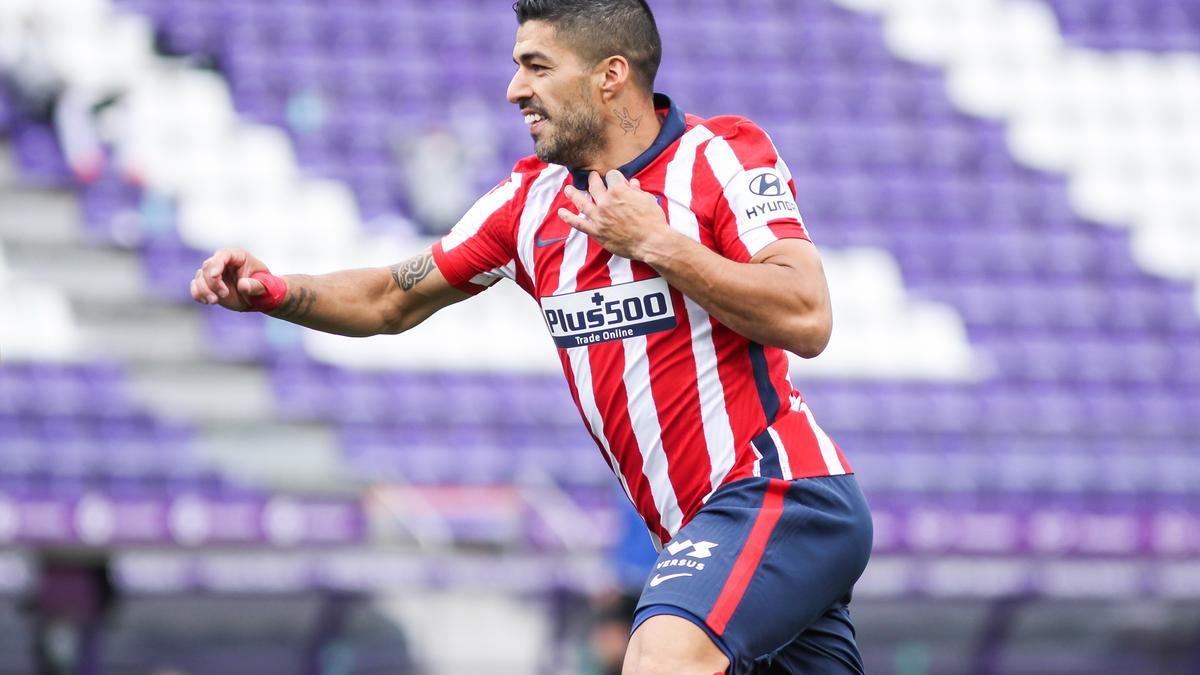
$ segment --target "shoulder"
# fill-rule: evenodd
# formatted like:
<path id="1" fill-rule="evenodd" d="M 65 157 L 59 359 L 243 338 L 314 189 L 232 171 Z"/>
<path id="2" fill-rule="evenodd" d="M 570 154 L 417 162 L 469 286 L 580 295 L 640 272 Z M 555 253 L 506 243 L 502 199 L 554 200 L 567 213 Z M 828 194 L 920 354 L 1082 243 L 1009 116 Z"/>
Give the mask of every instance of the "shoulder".
<path id="1" fill-rule="evenodd" d="M 725 115 L 697 121 L 706 131 L 706 140 L 701 151 L 708 163 L 719 176 L 727 180 L 736 169 L 764 166 L 774 166 L 778 160 L 778 152 L 773 142 L 766 132 L 753 121 L 745 117 L 733 115 Z"/>
<path id="2" fill-rule="evenodd" d="M 739 171 L 760 167 L 774 167 L 779 160 L 778 152 L 772 140 L 762 128 L 748 118 L 734 115 L 723 115 L 700 121 L 711 136 L 705 142 L 702 152 L 706 162 L 717 176 L 723 186 Z"/>
<path id="3" fill-rule="evenodd" d="M 701 125 L 716 137 L 724 138 L 728 140 L 735 138 L 767 138 L 767 133 L 752 120 L 746 117 L 735 115 L 721 115 L 705 119 L 688 114 L 687 118 L 689 130 Z"/>
<path id="4" fill-rule="evenodd" d="M 564 177 L 570 172 L 564 167 L 553 164 L 549 164 L 539 159 L 534 154 L 518 160 L 514 165 L 511 174 L 499 183 L 498 188 L 506 188 L 512 191 L 512 195 L 518 197 L 518 201 L 522 200 L 527 195 L 530 188 L 549 171 L 556 177 Z"/>
<path id="5" fill-rule="evenodd" d="M 529 155 L 518 160 L 515 164 L 512 170 L 513 177 L 521 176 L 522 178 L 527 179 L 540 173 L 550 165 L 541 160 L 536 155 Z"/>
<path id="6" fill-rule="evenodd" d="M 548 165 L 533 156 L 529 156 L 517 161 L 510 174 L 498 182 L 486 193 L 480 197 L 459 221 L 455 228 L 456 231 L 461 230 L 456 236 L 474 236 L 482 231 L 493 235 L 511 235 L 528 194 L 529 188 L 536 178 Z"/>
<path id="7" fill-rule="evenodd" d="M 488 192 L 479 201 L 497 206 L 501 203 L 510 203 L 520 200 L 521 195 L 525 193 L 532 182 L 549 165 L 534 156 L 528 156 L 517 161 L 514 165 L 510 174 L 502 179 Z"/>
<path id="8" fill-rule="evenodd" d="M 526 187 L 538 178 L 564 178 L 570 173 L 566 166 L 548 163 L 532 155 L 521 159 L 513 166 L 513 180 L 520 180 Z"/>
<path id="9" fill-rule="evenodd" d="M 560 169 L 565 173 L 567 169 L 541 161 L 535 156 L 529 156 L 519 160 L 514 164 L 511 174 L 503 179 L 477 201 L 463 220 L 488 220 L 494 227 L 504 223 L 515 227 L 516 221 L 525 208 L 525 202 L 529 197 L 530 189 L 538 179 L 548 169 Z"/>

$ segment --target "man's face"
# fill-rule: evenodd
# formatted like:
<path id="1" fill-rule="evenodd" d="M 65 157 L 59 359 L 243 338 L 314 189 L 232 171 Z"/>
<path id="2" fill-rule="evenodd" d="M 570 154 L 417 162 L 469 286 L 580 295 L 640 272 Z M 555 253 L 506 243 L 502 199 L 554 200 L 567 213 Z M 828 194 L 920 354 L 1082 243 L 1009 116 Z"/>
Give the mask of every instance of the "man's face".
<path id="1" fill-rule="evenodd" d="M 508 100 L 520 107 L 535 143 L 535 154 L 544 162 L 576 168 L 584 168 L 605 146 L 604 121 L 591 65 L 583 62 L 575 52 L 559 43 L 554 27 L 546 22 L 531 20 L 518 27 L 513 56 L 518 68 L 508 88 Z"/>

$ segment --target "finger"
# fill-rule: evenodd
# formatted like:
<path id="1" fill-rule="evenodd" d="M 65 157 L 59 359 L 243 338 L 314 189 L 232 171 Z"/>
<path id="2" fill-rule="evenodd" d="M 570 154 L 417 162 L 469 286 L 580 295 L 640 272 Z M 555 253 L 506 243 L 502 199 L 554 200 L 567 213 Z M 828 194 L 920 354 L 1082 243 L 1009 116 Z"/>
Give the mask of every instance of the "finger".
<path id="1" fill-rule="evenodd" d="M 590 209 L 595 207 L 588 194 L 577 189 L 572 186 L 566 186 L 564 193 L 581 214 L 587 214 Z"/>
<path id="2" fill-rule="evenodd" d="M 197 299 L 207 304 L 211 304 L 217 301 L 217 297 L 210 286 L 203 269 L 197 271 L 192 282 L 198 295 Z"/>
<path id="3" fill-rule="evenodd" d="M 213 280 L 209 275 L 208 271 L 209 267 L 206 261 L 206 266 L 196 271 L 195 280 L 199 289 L 202 293 L 206 301 L 211 294 L 215 296 L 216 290 L 213 284 Z"/>
<path id="4" fill-rule="evenodd" d="M 207 280 L 207 285 L 221 298 L 226 298 L 229 294 L 229 288 L 226 280 L 231 277 L 234 268 L 230 267 L 226 267 L 222 271 L 221 275 Z"/>
<path id="5" fill-rule="evenodd" d="M 225 298 L 229 296 L 231 292 L 231 287 L 235 286 L 239 277 L 246 276 L 247 266 L 244 264 L 236 266 L 231 263 L 224 268 L 221 275 L 213 280 L 213 286 L 221 298 Z"/>
<path id="6" fill-rule="evenodd" d="M 592 223 L 582 216 L 572 213 L 564 208 L 559 208 L 558 213 L 559 217 L 570 226 L 591 236 L 593 227 Z"/>
<path id="7" fill-rule="evenodd" d="M 246 252 L 240 249 L 220 249 L 215 253 L 206 266 L 206 272 L 210 277 L 215 278 L 220 277 L 224 272 L 226 267 L 242 267 L 246 262 Z"/>
<path id="8" fill-rule="evenodd" d="M 627 186 L 628 182 L 622 173 L 618 170 L 614 169 L 609 171 L 606 176 L 607 183 L 610 190 L 622 187 Z"/>
<path id="9" fill-rule="evenodd" d="M 259 296 L 266 292 L 266 286 L 261 282 L 256 279 L 246 278 L 238 279 L 237 288 L 239 292 L 246 296 L 253 297 Z"/>
<path id="10" fill-rule="evenodd" d="M 589 192 L 593 200 L 599 203 L 603 197 L 607 194 L 608 189 L 605 185 L 603 180 L 598 172 L 593 171 L 589 173 L 588 183 L 589 185 Z"/>
<path id="11" fill-rule="evenodd" d="M 218 250 L 211 259 L 211 263 L 207 267 L 207 275 L 215 281 L 208 285 L 222 298 L 228 297 L 230 291 L 229 284 L 233 282 L 238 271 L 244 271 L 247 263 L 248 255 L 242 248 L 227 248 Z"/>
<path id="12" fill-rule="evenodd" d="M 207 278 L 215 278 L 220 276 L 224 269 L 227 258 L 227 252 L 223 249 L 216 252 L 202 264 L 203 275 Z"/>
<path id="13" fill-rule="evenodd" d="M 636 178 L 634 178 L 629 181 L 629 185 L 633 188 L 639 190 L 641 189 L 640 180 Z"/>

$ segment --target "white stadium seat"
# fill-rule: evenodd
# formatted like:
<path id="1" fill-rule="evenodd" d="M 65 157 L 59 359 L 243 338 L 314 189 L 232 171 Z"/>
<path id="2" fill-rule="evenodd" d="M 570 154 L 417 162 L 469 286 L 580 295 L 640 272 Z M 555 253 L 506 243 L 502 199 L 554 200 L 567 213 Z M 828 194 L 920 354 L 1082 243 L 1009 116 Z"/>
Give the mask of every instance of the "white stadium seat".
<path id="1" fill-rule="evenodd" d="M 1071 204 L 1078 216 L 1102 224 L 1130 228 L 1134 260 L 1149 273 L 1194 283 L 1200 309 L 1200 139 L 1200 55 L 1192 53 L 1104 52 L 1067 46 L 1051 9 L 1041 0 L 835 0 L 849 9 L 883 13 L 889 47 L 900 57 L 946 68 L 948 96 L 965 113 L 1002 118 L 1008 125 L 1008 145 L 1015 159 L 1036 169 L 1064 172 L 1068 176 Z"/>
<path id="2" fill-rule="evenodd" d="M 977 379 L 985 372 L 971 348 L 961 316 L 949 306 L 907 297 L 896 261 L 887 251 L 871 248 L 851 248 L 839 250 L 824 249 L 822 256 L 833 300 L 834 332 L 829 346 L 819 359 L 805 360 L 792 355 L 792 373 L 798 377 L 874 378 L 914 380 L 927 379 L 969 381 Z"/>
<path id="3" fill-rule="evenodd" d="M 0 287 L 5 300 L 0 305 L 0 361 L 20 361 L 27 360 L 50 361 L 71 360 L 77 356 L 80 344 L 79 335 L 70 306 L 65 297 L 55 289 L 11 283 L 6 287 Z"/>
<path id="4" fill-rule="evenodd" d="M 323 271 L 347 266 L 349 260 L 372 265 L 391 264 L 421 248 L 400 251 L 398 238 L 386 244 L 363 235 L 357 203 L 344 183 L 300 179 L 294 154 L 283 132 L 239 122 L 226 82 L 219 75 L 153 56 L 145 22 L 114 11 L 106 0 L 72 0 L 47 9 L 70 25 L 74 42 L 60 46 L 59 75 L 73 87 L 94 87 L 100 82 L 126 82 L 128 90 L 108 119 L 120 128 L 115 142 L 118 165 L 153 189 L 177 199 L 180 237 L 199 250 L 242 244 L 270 262 L 276 271 L 306 270 Z M 948 308 L 908 299 L 894 258 L 882 250 L 826 251 L 837 294 L 838 333 L 825 359 L 798 365 L 803 371 L 866 377 L 923 377 L 970 379 L 976 367 L 959 317 Z M 347 365 L 554 371 L 560 368 L 532 304 L 509 283 L 508 288 L 489 291 L 489 301 L 451 310 L 405 340 L 401 349 L 385 338 L 347 350 L 340 339 L 313 334 L 304 339 L 314 358 Z M 971 51 L 971 40 L 931 31 L 919 17 L 910 21 L 912 33 L 901 31 L 894 35 L 928 60 Z M 966 25 L 986 15 L 987 2 L 917 2 L 927 14 L 956 11 Z M 938 364 L 898 355 L 938 353 Z M 44 10 L 41 5 L 21 4 L 15 15 Z M 110 52 L 83 66 L 80 61 L 104 49 Z M 141 71 L 138 78 L 122 79 L 135 69 Z"/>

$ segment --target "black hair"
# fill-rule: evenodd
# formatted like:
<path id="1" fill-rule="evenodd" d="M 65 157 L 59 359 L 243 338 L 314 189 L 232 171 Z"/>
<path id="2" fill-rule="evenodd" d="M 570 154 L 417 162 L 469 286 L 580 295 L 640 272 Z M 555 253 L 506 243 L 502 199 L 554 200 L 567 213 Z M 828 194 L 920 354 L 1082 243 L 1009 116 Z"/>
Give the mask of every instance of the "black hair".
<path id="1" fill-rule="evenodd" d="M 638 84 L 648 91 L 653 91 L 653 86 L 662 58 L 661 40 L 652 11 L 645 0 L 517 0 L 513 6 L 519 25 L 531 20 L 544 21 L 554 26 L 558 36 L 586 60 L 594 64 L 606 58 L 619 55 L 627 59 Z"/>

